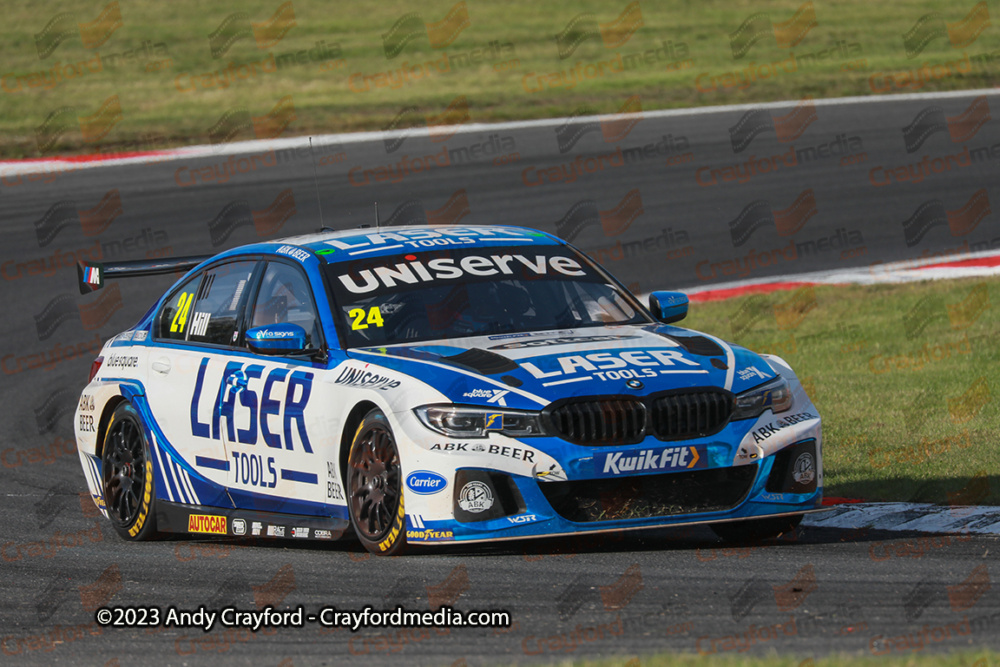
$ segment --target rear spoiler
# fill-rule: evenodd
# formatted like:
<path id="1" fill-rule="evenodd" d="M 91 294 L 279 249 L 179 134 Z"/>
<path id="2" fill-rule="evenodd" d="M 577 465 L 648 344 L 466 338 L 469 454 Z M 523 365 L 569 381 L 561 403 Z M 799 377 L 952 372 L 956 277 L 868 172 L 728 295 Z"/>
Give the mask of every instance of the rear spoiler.
<path id="1" fill-rule="evenodd" d="M 106 278 L 129 277 L 159 275 L 190 270 L 214 255 L 175 257 L 160 259 L 154 259 L 114 262 L 115 263 L 77 262 L 77 269 L 80 294 L 86 294 L 101 289 L 104 285 Z"/>

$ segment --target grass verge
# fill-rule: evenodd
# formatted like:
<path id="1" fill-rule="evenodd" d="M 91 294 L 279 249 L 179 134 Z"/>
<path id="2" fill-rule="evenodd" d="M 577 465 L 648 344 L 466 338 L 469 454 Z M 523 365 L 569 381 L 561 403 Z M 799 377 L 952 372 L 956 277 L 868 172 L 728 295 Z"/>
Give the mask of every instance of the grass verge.
<path id="1" fill-rule="evenodd" d="M 994 306 L 1000 297 L 1000 278 L 864 286 L 808 286 L 794 291 L 751 295 L 722 302 L 694 303 L 683 325 L 718 335 L 756 351 L 778 354 L 792 365 L 823 417 L 825 494 L 853 497 L 876 501 L 904 501 L 961 504 L 1000 504 L 1000 478 L 996 463 L 1000 432 L 996 368 L 1000 367 L 1000 313 Z"/>
<path id="2" fill-rule="evenodd" d="M 0 157 L 32 157 L 62 153 L 155 149 L 188 144 L 451 123 L 478 122 L 822 97 L 982 88 L 1000 81 L 1000 60 L 991 60 L 1000 27 L 990 23 L 986 3 L 913 0 L 885 3 L 845 0 L 837 4 L 772 0 L 762 6 L 749 0 L 666 3 L 586 0 L 549 4 L 543 13 L 530 1 L 436 0 L 415 4 L 398 0 L 335 9 L 317 0 L 143 3 L 127 0 L 79 3 L 68 11 L 64 3 L 46 0 L 7 6 L 1 32 Z M 962 31 L 945 31 L 943 26 L 964 22 Z"/>

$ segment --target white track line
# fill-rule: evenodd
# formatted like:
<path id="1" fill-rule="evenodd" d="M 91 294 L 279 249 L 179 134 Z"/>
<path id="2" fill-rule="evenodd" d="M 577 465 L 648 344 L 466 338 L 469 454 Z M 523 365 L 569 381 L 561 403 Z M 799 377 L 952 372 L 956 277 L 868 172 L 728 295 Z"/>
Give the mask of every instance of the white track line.
<path id="1" fill-rule="evenodd" d="M 801 104 L 802 100 L 785 100 L 774 102 L 645 111 L 634 114 L 613 114 L 491 123 L 476 123 L 428 128 L 412 128 L 399 130 L 317 135 L 313 137 L 315 151 L 327 146 L 344 146 L 348 144 L 382 141 L 411 136 L 429 136 L 432 129 L 434 134 L 467 134 L 540 128 L 559 127 L 568 121 L 579 122 L 598 121 L 603 118 L 637 116 L 643 119 L 660 119 L 737 112 L 755 109 L 780 109 Z M 248 154 L 295 148 L 308 147 L 308 135 L 292 138 L 233 142 L 215 146 L 203 145 L 160 151 L 153 151 L 154 155 L 86 162 L 67 162 L 63 160 L 27 161 L 0 161 L 0 176 L 57 171 L 61 172 L 138 163 L 162 162 L 185 159 Z M 812 105 L 822 107 L 948 99 L 984 95 L 1000 95 L 1000 91 L 992 88 L 974 90 L 814 99 Z"/>
<path id="2" fill-rule="evenodd" d="M 927 533 L 950 533 L 1000 535 L 1000 507 L 978 506 L 949 506 L 915 503 L 858 503 L 833 506 L 830 511 L 806 515 L 801 525 L 808 527 L 922 532 Z"/>

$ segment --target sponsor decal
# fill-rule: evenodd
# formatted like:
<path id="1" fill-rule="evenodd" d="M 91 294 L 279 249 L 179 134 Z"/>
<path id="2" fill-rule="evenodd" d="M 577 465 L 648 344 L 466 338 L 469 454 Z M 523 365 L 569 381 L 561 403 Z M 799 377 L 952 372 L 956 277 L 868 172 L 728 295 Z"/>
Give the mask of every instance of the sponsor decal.
<path id="1" fill-rule="evenodd" d="M 452 530 L 446 530 L 441 531 L 430 529 L 411 530 L 406 531 L 407 539 L 426 541 L 432 541 L 451 540 L 455 538 Z"/>
<path id="2" fill-rule="evenodd" d="M 793 478 L 797 484 L 810 484 L 815 478 L 816 473 L 815 468 L 815 461 L 813 455 L 808 452 L 802 452 L 793 464 Z"/>
<path id="3" fill-rule="evenodd" d="M 771 376 L 765 373 L 754 366 L 737 371 L 737 375 L 740 380 L 747 380 L 756 377 L 765 380 L 770 379 Z"/>
<path id="4" fill-rule="evenodd" d="M 332 531 L 323 529 L 314 529 L 313 534 L 314 538 L 319 539 L 333 539 Z"/>
<path id="5" fill-rule="evenodd" d="M 530 340 L 493 346 L 487 349 L 494 350 L 501 350 L 536 347 L 552 346 L 570 344 L 581 344 L 599 342 L 606 342 L 637 338 L 640 336 L 634 335 L 607 334 L 599 335 L 534 339 Z"/>
<path id="6" fill-rule="evenodd" d="M 799 423 L 818 418 L 819 417 L 809 412 L 803 412 L 790 415 L 761 426 L 755 429 L 751 432 L 754 437 L 755 443 L 763 442 L 779 432 L 780 430 Z"/>
<path id="7" fill-rule="evenodd" d="M 663 472 L 708 468 L 706 446 L 682 446 L 678 447 L 654 448 L 628 452 L 605 452 L 594 456 L 595 473 L 601 476 L 614 476 L 648 471 Z"/>
<path id="8" fill-rule="evenodd" d="M 194 533 L 204 533 L 225 535 L 228 533 L 227 528 L 227 521 L 225 516 L 205 515 L 193 515 L 189 515 L 188 531 Z"/>
<path id="9" fill-rule="evenodd" d="M 285 537 L 285 527 L 283 526 L 268 525 L 267 530 L 267 535 L 273 537 L 277 537 L 281 538 Z"/>
<path id="10" fill-rule="evenodd" d="M 682 352 L 675 350 L 650 350 L 646 351 L 606 352 L 543 358 L 536 362 L 521 362 L 521 366 L 537 379 L 550 381 L 542 383 L 544 386 L 596 379 L 603 381 L 645 377 L 655 377 L 660 374 L 670 374 L 679 372 L 698 373 L 707 373 L 708 371 L 700 368 L 700 364 L 684 357 Z M 682 370 L 675 369 L 679 363 Z M 662 367 L 676 367 L 667 370 Z"/>
<path id="11" fill-rule="evenodd" d="M 463 510 L 473 513 L 480 513 L 488 510 L 494 505 L 494 499 L 492 491 L 488 485 L 479 481 L 473 481 L 464 485 L 459 494 L 458 504 Z"/>
<path id="12" fill-rule="evenodd" d="M 425 264 L 417 259 L 397 263 L 392 266 L 379 266 L 358 271 L 357 279 L 348 273 L 337 277 L 347 291 L 353 294 L 365 294 L 378 290 L 392 289 L 401 284 L 410 285 L 460 279 L 470 276 L 481 277 L 515 274 L 515 270 L 540 276 L 546 275 L 554 277 L 582 277 L 587 275 L 577 260 L 567 256 L 555 255 L 540 255 L 528 256 L 520 254 L 466 255 L 460 258 L 442 257 L 431 259 Z"/>
<path id="13" fill-rule="evenodd" d="M 526 514 L 522 515 L 512 516 L 507 517 L 508 521 L 513 524 L 524 524 L 534 522 L 540 519 L 536 515 L 532 514 Z"/>
<path id="14" fill-rule="evenodd" d="M 334 382 L 338 384 L 357 387 L 373 389 L 387 390 L 396 388 L 400 386 L 401 382 L 390 377 L 377 374 L 373 372 L 355 368 L 347 367 L 342 370 L 340 374 Z"/>
<path id="15" fill-rule="evenodd" d="M 233 534 L 238 536 L 242 536 L 246 534 L 246 522 L 244 519 L 239 518 L 232 520 L 232 528 Z"/>
<path id="16" fill-rule="evenodd" d="M 407 476 L 406 483 L 407 487 L 413 492 L 419 495 L 431 495 L 439 492 L 447 487 L 447 480 L 440 474 L 428 471 L 414 471 Z"/>
<path id="17" fill-rule="evenodd" d="M 314 373 L 277 367 L 264 376 L 265 367 L 261 364 L 246 364 L 236 361 L 227 362 L 214 392 L 204 390 L 210 358 L 205 356 L 201 361 L 190 405 L 190 423 L 192 436 L 221 441 L 221 429 L 224 421 L 228 442 L 255 446 L 260 439 L 270 448 L 294 451 L 296 439 L 305 453 L 314 453 L 307 434 L 304 412 L 310 398 Z M 209 398 L 209 406 L 202 406 L 202 395 Z M 284 397 L 279 393 L 281 384 L 285 385 Z M 206 422 L 200 422 L 200 415 L 205 415 Z M 243 423 L 250 426 L 242 429 Z"/>
<path id="18" fill-rule="evenodd" d="M 287 245 L 281 245 L 276 251 L 277 254 L 285 255 L 297 259 L 302 262 L 304 262 L 309 258 L 309 254 L 307 251 Z"/>
<path id="19" fill-rule="evenodd" d="M 495 403 L 506 408 L 506 401 L 504 397 L 510 390 L 492 389 L 474 389 L 462 395 L 465 398 L 488 398 L 487 403 Z M 500 428 L 498 425 L 496 428 Z"/>
<path id="20" fill-rule="evenodd" d="M 112 355 L 104 362 L 105 368 L 137 368 L 139 364 L 138 357 L 134 356 Z"/>
<path id="21" fill-rule="evenodd" d="M 251 533 L 253 536 L 257 536 L 261 535 L 262 529 L 263 527 L 261 522 L 253 521 L 251 528 Z"/>
<path id="22" fill-rule="evenodd" d="M 307 527 L 292 527 L 292 537 L 297 538 L 309 538 L 310 529 Z"/>
<path id="23" fill-rule="evenodd" d="M 508 445 L 477 443 L 436 443 L 429 448 L 433 451 L 457 452 L 495 455 L 530 462 L 534 462 L 535 451 Z"/>

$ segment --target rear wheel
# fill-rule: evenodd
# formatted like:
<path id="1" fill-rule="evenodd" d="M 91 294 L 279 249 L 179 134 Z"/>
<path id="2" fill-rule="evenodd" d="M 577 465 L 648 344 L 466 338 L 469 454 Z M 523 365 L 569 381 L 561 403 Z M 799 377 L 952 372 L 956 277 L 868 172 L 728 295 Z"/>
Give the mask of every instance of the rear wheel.
<path id="1" fill-rule="evenodd" d="M 155 499 L 152 462 L 140 415 L 131 404 L 125 402 L 116 408 L 104 441 L 102 456 L 103 490 L 107 512 L 116 531 L 126 540 L 146 540 L 156 536 L 155 521 Z"/>
<path id="2" fill-rule="evenodd" d="M 803 514 L 795 515 L 712 524 L 711 528 L 716 535 L 728 542 L 754 542 L 776 537 L 795 530 L 803 519 Z"/>
<path id="3" fill-rule="evenodd" d="M 348 505 L 351 522 L 358 537 L 367 550 L 373 554 L 390 556 L 402 554 L 406 546 L 404 511 L 402 488 L 402 472 L 398 451 L 390 425 L 382 412 L 376 409 L 369 412 L 362 421 L 354 437 L 349 454 L 347 474 Z"/>

